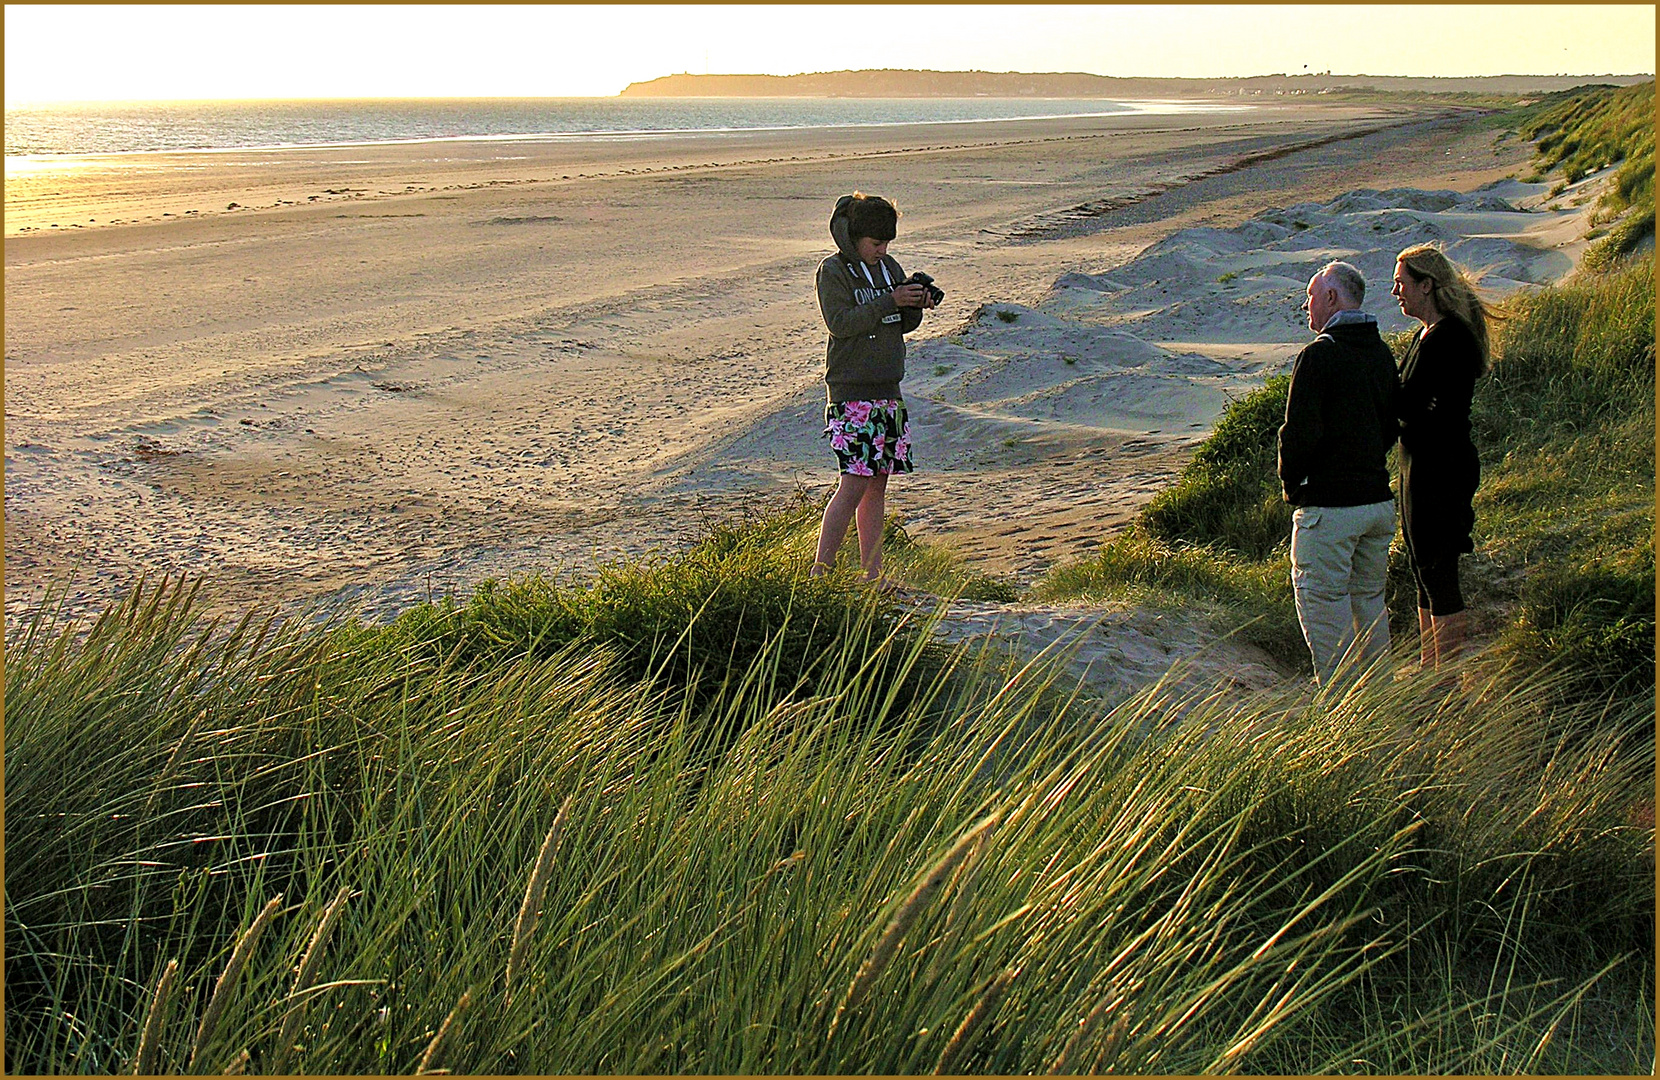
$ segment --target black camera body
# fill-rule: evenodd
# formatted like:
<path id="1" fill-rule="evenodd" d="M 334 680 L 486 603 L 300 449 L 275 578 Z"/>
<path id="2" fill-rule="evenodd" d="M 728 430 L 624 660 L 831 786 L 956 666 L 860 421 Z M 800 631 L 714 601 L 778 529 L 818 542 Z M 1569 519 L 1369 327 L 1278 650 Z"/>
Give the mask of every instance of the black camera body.
<path id="1" fill-rule="evenodd" d="M 943 300 L 945 295 L 944 291 L 933 284 L 933 278 L 927 274 L 919 271 L 911 273 L 907 279 L 900 284 L 913 284 L 923 286 L 933 306 L 937 307 Z"/>

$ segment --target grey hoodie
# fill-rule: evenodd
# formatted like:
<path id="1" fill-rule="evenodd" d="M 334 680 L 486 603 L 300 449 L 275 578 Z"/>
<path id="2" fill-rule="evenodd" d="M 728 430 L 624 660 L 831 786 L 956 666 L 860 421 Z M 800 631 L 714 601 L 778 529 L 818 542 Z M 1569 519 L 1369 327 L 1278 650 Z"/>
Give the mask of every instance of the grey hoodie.
<path id="1" fill-rule="evenodd" d="M 852 195 L 840 197 L 830 220 L 830 230 L 839 252 L 825 259 L 817 270 L 816 283 L 819 305 L 829 333 L 825 378 L 830 402 L 899 398 L 899 381 L 904 377 L 904 334 L 919 327 L 924 313 L 920 308 L 899 308 L 892 298 L 892 287 L 904 281 L 904 273 L 895 259 L 884 255 L 881 267 L 866 267 L 856 253 L 846 214 Z"/>

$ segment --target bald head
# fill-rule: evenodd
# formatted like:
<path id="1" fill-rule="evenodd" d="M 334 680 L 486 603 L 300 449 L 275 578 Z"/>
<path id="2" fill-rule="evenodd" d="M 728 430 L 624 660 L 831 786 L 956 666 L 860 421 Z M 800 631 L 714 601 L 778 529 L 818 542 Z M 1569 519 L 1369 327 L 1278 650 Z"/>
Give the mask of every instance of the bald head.
<path id="1" fill-rule="evenodd" d="M 1317 333 L 1321 332 L 1329 321 L 1338 311 L 1358 309 L 1365 295 L 1365 280 L 1359 270 L 1349 263 L 1335 260 L 1327 264 L 1318 271 L 1309 282 L 1305 306 L 1308 311 L 1310 328 Z"/>

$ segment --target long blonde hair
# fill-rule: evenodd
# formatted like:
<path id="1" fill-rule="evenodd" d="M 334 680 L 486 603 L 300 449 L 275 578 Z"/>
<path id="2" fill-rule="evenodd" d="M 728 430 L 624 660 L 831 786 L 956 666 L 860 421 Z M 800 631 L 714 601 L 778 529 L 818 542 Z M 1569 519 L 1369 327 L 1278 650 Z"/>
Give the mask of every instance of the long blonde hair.
<path id="1" fill-rule="evenodd" d="M 1448 259 L 1437 245 L 1426 243 L 1412 246 L 1400 252 L 1396 259 L 1416 282 L 1432 281 L 1432 293 L 1437 311 L 1443 315 L 1455 315 L 1468 326 L 1478 345 L 1480 362 L 1479 371 L 1485 374 L 1490 362 L 1490 344 L 1488 324 L 1494 317 L 1477 292 L 1472 278 Z"/>

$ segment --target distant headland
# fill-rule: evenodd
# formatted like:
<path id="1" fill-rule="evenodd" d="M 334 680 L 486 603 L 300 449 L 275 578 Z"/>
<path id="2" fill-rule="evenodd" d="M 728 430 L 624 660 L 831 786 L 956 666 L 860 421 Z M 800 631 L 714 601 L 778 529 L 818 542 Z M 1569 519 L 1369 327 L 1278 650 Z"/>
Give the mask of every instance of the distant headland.
<path id="1" fill-rule="evenodd" d="M 1044 73 L 902 70 L 890 69 L 810 73 L 784 76 L 749 74 L 675 74 L 627 85 L 620 97 L 1041 97 L 1170 98 L 1318 93 L 1349 89 L 1442 93 L 1522 94 L 1552 92 L 1593 83 L 1629 85 L 1650 80 L 1654 75 L 1509 75 L 1443 78 L 1431 77 L 1312 74 L 1277 74 L 1231 78 L 1125 78 L 1082 73 Z"/>

